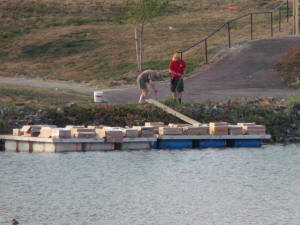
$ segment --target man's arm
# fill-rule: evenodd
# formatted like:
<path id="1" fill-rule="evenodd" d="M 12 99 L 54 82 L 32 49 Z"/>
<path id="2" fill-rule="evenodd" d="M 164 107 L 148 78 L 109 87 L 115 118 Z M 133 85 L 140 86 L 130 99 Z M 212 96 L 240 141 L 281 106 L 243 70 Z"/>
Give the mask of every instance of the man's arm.
<path id="1" fill-rule="evenodd" d="M 183 78 L 186 72 L 186 69 L 184 69 L 182 75 L 181 73 L 181 78 Z"/>
<path id="2" fill-rule="evenodd" d="M 179 76 L 183 75 L 179 73 L 177 73 L 174 71 L 170 69 L 169 68 L 169 72 Z"/>
<path id="3" fill-rule="evenodd" d="M 151 81 L 153 80 L 149 80 L 149 84 L 152 88 L 154 93 L 155 93 L 156 95 L 157 91 L 155 87 L 153 82 Z"/>

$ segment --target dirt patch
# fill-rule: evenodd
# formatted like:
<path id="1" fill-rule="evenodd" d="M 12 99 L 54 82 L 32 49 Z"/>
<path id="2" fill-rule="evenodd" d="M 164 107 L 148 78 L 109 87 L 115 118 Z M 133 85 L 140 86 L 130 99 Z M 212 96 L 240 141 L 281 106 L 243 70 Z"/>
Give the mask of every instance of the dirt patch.
<path id="1" fill-rule="evenodd" d="M 289 86 L 300 87 L 300 45 L 297 45 L 289 50 L 274 67 L 277 71 L 280 76 L 282 81 L 286 83 Z"/>

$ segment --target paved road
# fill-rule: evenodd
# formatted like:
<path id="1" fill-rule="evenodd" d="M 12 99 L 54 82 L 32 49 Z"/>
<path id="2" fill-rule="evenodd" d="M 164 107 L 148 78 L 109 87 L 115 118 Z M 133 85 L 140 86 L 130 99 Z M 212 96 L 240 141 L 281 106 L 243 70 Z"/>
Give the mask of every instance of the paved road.
<path id="1" fill-rule="evenodd" d="M 193 77 L 189 78 L 185 80 L 185 92 L 183 98 L 184 101 L 198 102 L 204 100 L 219 100 L 243 97 L 277 97 L 300 96 L 300 91 L 287 87 L 280 81 L 279 77 L 273 69 L 273 67 L 289 48 L 300 44 L 300 38 L 283 38 L 281 39 L 269 39 L 250 42 L 248 47 L 225 57 L 217 63 Z M 52 88 L 71 90 L 85 94 L 92 95 L 94 88 L 87 86 L 74 83 L 37 80 L 7 78 L 1 77 L 0 84 L 22 85 L 26 86 Z M 139 90 L 135 87 L 129 88 L 105 90 L 105 97 L 109 102 L 120 103 L 137 102 L 139 95 Z M 159 93 L 158 96 L 160 100 L 170 95 L 168 83 L 157 84 Z"/>

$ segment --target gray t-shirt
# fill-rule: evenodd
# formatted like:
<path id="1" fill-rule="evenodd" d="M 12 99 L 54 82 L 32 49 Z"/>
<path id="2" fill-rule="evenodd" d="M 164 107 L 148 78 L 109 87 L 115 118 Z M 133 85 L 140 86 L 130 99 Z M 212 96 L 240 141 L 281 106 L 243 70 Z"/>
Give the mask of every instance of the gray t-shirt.
<path id="1" fill-rule="evenodd" d="M 149 70 L 151 69 L 143 71 L 139 76 L 138 75 L 137 81 L 141 83 L 145 83 L 143 84 L 149 83 L 149 81 L 159 77 L 159 73 L 153 70 Z"/>

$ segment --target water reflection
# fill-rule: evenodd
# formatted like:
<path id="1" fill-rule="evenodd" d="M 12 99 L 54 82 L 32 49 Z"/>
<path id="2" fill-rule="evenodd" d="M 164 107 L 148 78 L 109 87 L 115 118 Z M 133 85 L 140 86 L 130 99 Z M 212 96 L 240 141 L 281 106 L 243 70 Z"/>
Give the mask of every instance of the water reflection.
<path id="1" fill-rule="evenodd" d="M 140 224 L 171 225 L 228 224 L 232 225 L 251 224 L 299 224 L 300 218 L 300 198 L 300 145 L 293 145 L 285 146 L 277 145 L 254 149 L 199 150 L 177 151 L 151 151 L 78 153 L 58 154 L 32 154 L 0 153 L 0 224 L 8 224 L 12 218 L 16 218 L 22 224 L 39 225 L 43 224 L 50 225 L 80 225 L 84 224 L 91 225 L 136 225 Z"/>

